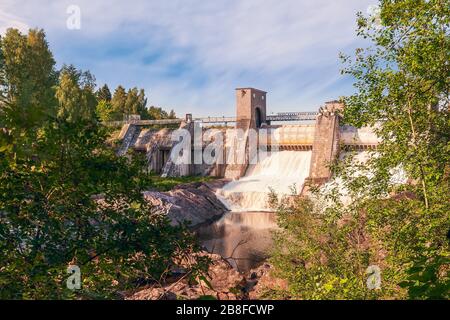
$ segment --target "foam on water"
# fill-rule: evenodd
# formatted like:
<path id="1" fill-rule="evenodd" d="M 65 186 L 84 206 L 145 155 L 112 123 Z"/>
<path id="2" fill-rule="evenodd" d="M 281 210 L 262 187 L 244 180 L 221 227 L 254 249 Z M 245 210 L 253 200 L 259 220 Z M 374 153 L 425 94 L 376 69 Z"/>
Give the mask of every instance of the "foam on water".
<path id="1" fill-rule="evenodd" d="M 278 196 L 291 195 L 294 187 L 297 194 L 301 191 L 305 180 L 309 174 L 312 151 L 281 151 L 271 153 L 264 159 L 260 160 L 257 164 L 249 165 L 246 175 L 242 178 L 236 181 L 231 182 L 217 192 L 218 197 L 225 203 L 230 210 L 235 211 L 271 211 L 268 202 L 268 194 L 272 188 Z"/>

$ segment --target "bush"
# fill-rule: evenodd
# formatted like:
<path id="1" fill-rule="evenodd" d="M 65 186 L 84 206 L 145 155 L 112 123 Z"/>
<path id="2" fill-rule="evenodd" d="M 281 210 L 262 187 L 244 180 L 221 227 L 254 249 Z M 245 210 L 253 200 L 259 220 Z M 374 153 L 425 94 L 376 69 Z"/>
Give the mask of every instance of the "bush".
<path id="1" fill-rule="evenodd" d="M 0 188 L 0 298 L 7 299 L 118 298 L 121 291 L 132 289 L 149 281 L 160 282 L 171 273 L 173 267 L 183 263 L 186 257 L 199 250 L 193 237 L 184 226 L 172 226 L 164 213 L 150 207 L 144 200 L 141 192 L 151 186 L 151 178 L 143 169 L 141 159 L 118 158 L 111 149 L 105 147 L 106 132 L 94 122 L 71 123 L 51 121 L 41 127 L 29 154 L 20 152 L 23 148 L 17 149 L 17 153 L 5 152 L 0 154 L 1 177 Z M 70 291 L 66 286 L 68 265 L 78 265 L 81 271 L 82 286 L 80 291 Z M 207 266 L 199 259 L 188 270 L 194 276 Z M 16 146 L 21 146 L 21 137 L 11 137 Z"/>

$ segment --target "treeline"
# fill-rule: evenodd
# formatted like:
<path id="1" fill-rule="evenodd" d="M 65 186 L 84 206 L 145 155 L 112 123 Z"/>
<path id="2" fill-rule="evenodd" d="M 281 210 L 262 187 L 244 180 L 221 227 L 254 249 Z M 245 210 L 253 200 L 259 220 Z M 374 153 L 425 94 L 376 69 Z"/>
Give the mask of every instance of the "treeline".
<path id="1" fill-rule="evenodd" d="M 15 29 L 9 29 L 1 41 L 2 48 L 1 57 L 3 66 L 0 78 L 0 86 L 2 86 L 2 99 L 4 104 L 6 100 L 13 100 L 23 112 L 19 112 L 18 117 L 30 117 L 22 120 L 25 122 L 37 120 L 45 114 L 72 122 L 82 120 L 97 119 L 101 121 L 122 120 L 129 115 L 134 114 L 140 115 L 142 119 L 155 119 L 176 118 L 173 110 L 168 112 L 156 106 L 147 107 L 147 99 L 144 89 L 132 88 L 128 90 L 119 85 L 112 96 L 107 84 L 96 90 L 96 78 L 88 71 L 82 71 L 71 65 L 65 65 L 59 70 L 54 70 L 55 62 L 51 53 L 48 49 L 44 32 L 39 30 L 31 30 L 28 35 L 24 35 Z"/>
<path id="2" fill-rule="evenodd" d="M 130 115 L 139 115 L 144 120 L 175 119 L 176 115 L 172 109 L 169 113 L 159 107 L 151 106 L 147 109 L 147 100 L 144 89 L 132 88 L 127 91 L 123 86 L 119 85 L 115 90 L 113 96 L 107 84 L 105 84 L 96 91 L 96 97 L 98 101 L 97 110 L 97 114 L 102 121 L 115 121 L 120 120 Z"/>

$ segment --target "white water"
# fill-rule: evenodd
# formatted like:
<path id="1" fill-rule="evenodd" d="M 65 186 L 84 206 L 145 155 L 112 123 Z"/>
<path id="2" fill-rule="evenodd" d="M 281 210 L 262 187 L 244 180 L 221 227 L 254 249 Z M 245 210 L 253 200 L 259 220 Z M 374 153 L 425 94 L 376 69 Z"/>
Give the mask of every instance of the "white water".
<path id="1" fill-rule="evenodd" d="M 313 198 L 317 206 L 324 208 L 328 207 L 332 205 L 332 199 L 325 200 L 327 195 L 331 195 L 334 191 L 338 191 L 338 199 L 343 205 L 348 206 L 355 200 L 354 197 L 362 196 L 359 194 L 352 194 L 346 186 L 345 182 L 340 176 L 332 179 L 321 187 L 319 195 Z M 374 176 L 373 172 L 369 169 L 365 169 L 358 167 L 368 162 L 372 157 L 376 157 L 379 155 L 375 152 L 367 151 L 360 151 L 355 154 L 344 152 L 341 153 L 339 158 L 342 162 L 347 156 L 352 156 L 352 160 L 347 173 L 349 176 L 356 177 L 364 176 L 370 179 Z M 389 183 L 392 185 L 397 185 L 406 184 L 408 179 L 405 171 L 400 167 L 390 170 L 390 179 Z M 365 192 L 369 191 L 370 187 L 369 185 L 365 191 Z"/>
<path id="2" fill-rule="evenodd" d="M 231 182 L 222 189 L 217 192 L 218 197 L 225 203 L 230 210 L 235 211 L 271 211 L 268 202 L 268 196 L 270 189 L 274 190 L 278 197 L 286 195 L 291 195 L 293 186 L 298 195 L 301 191 L 305 180 L 309 175 L 311 156 L 311 151 L 281 151 L 271 153 L 264 159 L 254 165 L 250 165 L 245 176 L 239 180 Z"/>

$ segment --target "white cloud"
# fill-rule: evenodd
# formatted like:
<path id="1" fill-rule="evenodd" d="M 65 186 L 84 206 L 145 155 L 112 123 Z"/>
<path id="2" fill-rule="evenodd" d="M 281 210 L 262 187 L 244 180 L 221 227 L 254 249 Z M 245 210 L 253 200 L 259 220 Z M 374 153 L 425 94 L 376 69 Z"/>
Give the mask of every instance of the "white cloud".
<path id="1" fill-rule="evenodd" d="M 17 17 L 11 14 L 9 14 L 0 10 L 0 35 L 4 34 L 8 28 L 14 28 L 18 29 L 23 32 L 28 30 L 28 25 L 26 24 Z"/>
<path id="2" fill-rule="evenodd" d="M 337 94 L 330 87 L 339 86 L 338 52 L 355 46 L 355 11 L 364 11 L 376 0 L 265 0 L 225 0 L 217 1 L 195 0 L 149 1 L 96 1 L 4 0 L 0 12 L 12 21 L 24 21 L 27 25 L 42 27 L 47 31 L 50 43 L 57 42 L 57 48 L 71 47 L 72 43 L 63 43 L 69 39 L 91 39 L 94 51 L 98 39 L 126 34 L 146 44 L 130 54 L 113 58 L 109 57 L 96 61 L 77 59 L 90 67 L 99 80 L 130 85 L 144 86 L 152 91 L 152 103 L 175 107 L 180 114 L 193 108 L 195 113 L 232 114 L 234 101 L 233 88 L 239 86 L 258 86 L 269 91 L 271 110 L 280 111 L 284 108 L 309 108 Z M 81 10 L 82 27 L 80 31 L 66 30 L 66 8 L 72 4 L 78 5 Z M 192 70 L 177 77 L 166 77 L 164 71 L 177 63 L 188 63 Z M 164 50 L 164 55 L 153 64 L 145 65 L 141 62 L 145 56 L 154 52 L 156 48 Z M 194 79 L 201 77 L 206 82 L 199 86 Z"/>

